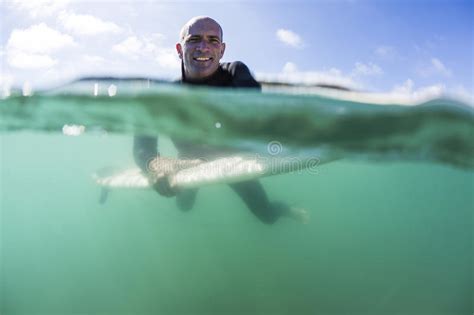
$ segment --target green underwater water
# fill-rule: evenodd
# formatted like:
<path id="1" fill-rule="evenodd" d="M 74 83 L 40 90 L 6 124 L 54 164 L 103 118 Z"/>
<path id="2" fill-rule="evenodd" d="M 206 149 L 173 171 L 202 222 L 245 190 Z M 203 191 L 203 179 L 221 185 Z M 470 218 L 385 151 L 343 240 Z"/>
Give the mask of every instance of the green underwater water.
<path id="1" fill-rule="evenodd" d="M 77 81 L 56 90 L 21 96 L 18 91 L 0 102 L 0 314 L 370 314 L 473 314 L 474 141 L 474 106 L 442 97 L 409 107 L 383 99 L 383 106 L 369 102 L 360 95 L 267 93 L 227 90 L 196 90 L 139 80 L 94 80 Z M 275 141 L 282 146 L 283 154 L 292 157 L 335 156 L 343 159 L 310 170 L 260 179 L 270 198 L 307 209 L 312 217 L 306 226 L 284 218 L 272 225 L 261 223 L 229 187 L 222 185 L 202 187 L 193 210 L 184 213 L 176 207 L 174 198 L 165 198 L 150 190 L 112 190 L 105 205 L 99 202 L 101 190 L 91 177 L 97 170 L 108 166 L 133 167 L 132 140 L 134 133 L 160 134 L 160 152 L 165 156 L 175 156 L 177 152 L 167 135 L 193 141 L 268 154 L 268 144 Z M 85 133 L 77 137 L 62 135 L 64 124 L 84 126 Z M 113 83 L 118 93 L 106 95 Z"/>
<path id="2" fill-rule="evenodd" d="M 261 180 L 272 200 L 280 200 L 308 209 L 312 218 L 306 226 L 283 218 L 271 226 L 259 222 L 236 195 L 226 185 L 201 188 L 194 209 L 185 213 L 176 208 L 174 200 L 162 197 L 151 191 L 130 190 L 112 191 L 105 205 L 98 203 L 100 191 L 90 176 L 98 169 L 108 165 L 133 165 L 131 135 L 98 134 L 69 137 L 56 133 L 19 131 L 0 134 L 1 163 L 0 262 L 0 314 L 418 314 L 473 314 L 473 286 L 473 239 L 474 179 L 472 170 L 441 164 L 400 161 L 343 160 L 321 166 L 315 175 L 303 172 L 269 177 Z M 165 138 L 160 145 L 162 152 L 172 155 L 175 151 Z"/>

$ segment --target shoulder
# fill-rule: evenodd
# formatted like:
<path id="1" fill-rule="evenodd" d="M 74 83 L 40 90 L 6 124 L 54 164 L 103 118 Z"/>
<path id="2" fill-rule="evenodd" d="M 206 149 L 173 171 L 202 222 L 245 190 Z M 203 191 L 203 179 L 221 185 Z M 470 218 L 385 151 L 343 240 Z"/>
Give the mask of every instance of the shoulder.
<path id="1" fill-rule="evenodd" d="M 224 71 L 228 72 L 233 75 L 236 75 L 247 74 L 251 75 L 249 69 L 243 62 L 239 61 L 235 61 L 233 62 L 229 62 L 221 63 L 221 66 Z"/>
<path id="2" fill-rule="evenodd" d="M 248 67 L 243 62 L 239 61 L 235 61 L 233 62 L 229 62 L 221 63 L 222 70 L 230 74 L 236 87 L 253 87 L 260 88 L 260 85 L 255 79 L 252 75 Z"/>

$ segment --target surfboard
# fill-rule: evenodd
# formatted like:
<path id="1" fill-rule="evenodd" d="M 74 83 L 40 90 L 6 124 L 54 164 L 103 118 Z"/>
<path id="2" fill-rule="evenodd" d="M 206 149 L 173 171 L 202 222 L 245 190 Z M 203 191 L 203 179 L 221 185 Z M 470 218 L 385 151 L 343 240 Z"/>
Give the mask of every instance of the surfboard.
<path id="1" fill-rule="evenodd" d="M 255 179 L 263 177 L 305 170 L 309 172 L 316 172 L 317 167 L 322 164 L 334 160 L 335 158 L 326 157 L 324 160 L 319 157 L 305 158 L 287 158 L 265 157 L 239 156 L 231 156 L 222 158 L 181 169 L 168 177 L 171 188 L 180 189 L 196 188 L 209 185 L 218 184 L 226 184 Z M 93 176 L 96 183 L 100 186 L 110 189 L 147 189 L 151 186 L 149 178 L 138 168 L 121 169 L 111 168 L 105 168 L 96 172 Z M 175 159 L 175 163 L 182 163 L 183 160 Z"/>

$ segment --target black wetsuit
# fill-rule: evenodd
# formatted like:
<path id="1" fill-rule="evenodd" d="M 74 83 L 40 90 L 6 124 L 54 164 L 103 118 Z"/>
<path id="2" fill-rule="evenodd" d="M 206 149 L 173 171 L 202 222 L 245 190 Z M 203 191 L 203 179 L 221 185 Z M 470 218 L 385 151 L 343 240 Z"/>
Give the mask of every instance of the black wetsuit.
<path id="1" fill-rule="evenodd" d="M 266 223 L 273 223 L 281 216 L 284 211 L 288 211 L 288 207 L 282 203 L 274 202 L 269 202 L 267 195 L 261 184 L 256 180 L 251 180 L 238 183 L 230 184 L 230 186 L 242 199 L 253 213 L 262 221 Z M 198 83 L 187 81 L 184 76 L 184 72 L 182 69 L 182 78 L 178 83 L 192 85 L 233 88 L 254 88 L 260 90 L 261 88 L 260 84 L 254 79 L 246 65 L 239 61 L 230 63 L 221 63 L 217 71 L 210 77 Z M 133 149 L 135 161 L 142 170 L 146 172 L 148 162 L 158 155 L 157 144 L 158 137 L 146 136 L 135 136 Z M 202 158 L 207 159 L 217 150 L 203 145 L 172 138 L 172 140 L 179 152 L 179 157 L 192 158 Z M 192 208 L 197 191 L 197 189 L 180 191 L 177 196 L 178 206 L 183 210 L 188 210 Z"/>

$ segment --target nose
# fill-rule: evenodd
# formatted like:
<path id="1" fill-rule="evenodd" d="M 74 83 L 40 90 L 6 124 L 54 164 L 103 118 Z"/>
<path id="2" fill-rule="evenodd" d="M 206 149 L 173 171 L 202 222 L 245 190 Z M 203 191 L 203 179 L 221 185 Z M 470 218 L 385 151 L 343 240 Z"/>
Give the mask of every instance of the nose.
<path id="1" fill-rule="evenodd" d="M 196 49 L 201 51 L 205 51 L 209 50 L 209 47 L 206 41 L 204 40 L 203 40 L 199 42 L 196 48 Z"/>

